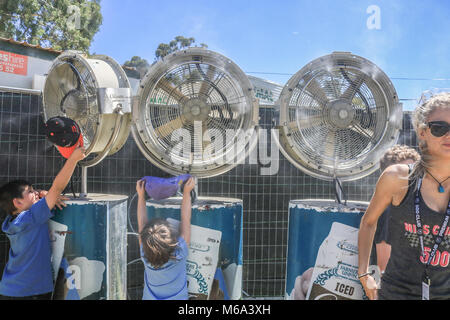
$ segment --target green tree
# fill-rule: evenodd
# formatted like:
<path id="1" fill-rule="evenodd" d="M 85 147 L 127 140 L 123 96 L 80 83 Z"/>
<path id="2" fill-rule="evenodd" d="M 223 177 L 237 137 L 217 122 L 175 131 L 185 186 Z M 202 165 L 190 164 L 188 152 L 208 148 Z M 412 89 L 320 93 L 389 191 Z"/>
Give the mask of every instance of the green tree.
<path id="1" fill-rule="evenodd" d="M 133 67 L 139 72 L 141 78 L 143 77 L 148 70 L 149 66 L 150 66 L 146 59 L 144 59 L 138 56 L 133 56 L 131 59 L 131 60 L 125 62 L 124 65 L 124 66 Z"/>
<path id="2" fill-rule="evenodd" d="M 100 0 L 2 0 L 0 3 L 0 36 L 7 38 L 11 38 L 17 41 L 24 41 L 34 45 L 39 45 L 42 47 L 51 47 L 57 50 L 61 50 L 74 49 L 88 52 L 93 37 L 97 33 L 102 22 L 102 16 L 100 10 Z"/>
<path id="3" fill-rule="evenodd" d="M 176 36 L 174 39 L 167 44 L 165 43 L 160 43 L 158 47 L 155 52 L 155 60 L 159 60 L 169 54 L 183 49 L 191 46 L 195 43 L 195 39 L 193 37 L 187 38 L 186 38 L 182 36 Z M 208 46 L 206 44 L 202 43 L 199 45 L 203 48 L 207 48 Z"/>

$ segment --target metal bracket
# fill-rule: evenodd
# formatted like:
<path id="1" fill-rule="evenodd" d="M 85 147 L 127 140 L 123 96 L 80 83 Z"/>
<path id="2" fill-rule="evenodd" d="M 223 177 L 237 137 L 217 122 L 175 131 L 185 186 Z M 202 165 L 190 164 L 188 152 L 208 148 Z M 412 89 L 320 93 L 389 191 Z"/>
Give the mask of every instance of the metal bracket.
<path id="1" fill-rule="evenodd" d="M 131 113 L 131 101 L 132 103 L 131 94 L 131 88 L 97 88 L 99 106 L 101 114 L 108 114 L 119 113 L 117 114 Z"/>

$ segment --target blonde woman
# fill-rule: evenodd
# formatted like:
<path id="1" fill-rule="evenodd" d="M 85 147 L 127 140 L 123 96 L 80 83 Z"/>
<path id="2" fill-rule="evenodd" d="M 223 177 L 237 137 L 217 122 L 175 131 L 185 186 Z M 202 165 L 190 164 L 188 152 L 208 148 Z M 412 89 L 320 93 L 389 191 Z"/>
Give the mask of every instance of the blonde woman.
<path id="1" fill-rule="evenodd" d="M 369 299 L 399 300 L 404 299 L 450 299 L 450 274 L 449 261 L 450 241 L 448 224 L 450 211 L 450 93 L 440 93 L 421 104 L 415 110 L 413 123 L 419 142 L 419 148 L 421 152 L 421 160 L 414 165 L 399 164 L 388 167 L 379 178 L 375 191 L 368 208 L 361 221 L 358 239 L 359 253 L 359 265 L 358 276 Z M 369 258 L 378 218 L 389 205 L 391 205 L 390 235 L 391 249 L 391 256 L 381 281 L 381 287 L 379 291 L 376 282 L 368 271 Z"/>
<path id="2" fill-rule="evenodd" d="M 374 236 L 374 246 L 372 250 L 376 252 L 372 255 L 377 259 L 371 264 L 375 263 L 379 268 L 383 275 L 391 253 L 391 248 L 389 238 L 390 205 L 388 207 L 379 218 L 378 220 L 376 232 Z M 415 149 L 406 145 L 394 145 L 384 154 L 380 161 L 380 169 L 382 173 L 387 167 L 396 164 L 413 164 L 420 160 L 420 155 Z"/>

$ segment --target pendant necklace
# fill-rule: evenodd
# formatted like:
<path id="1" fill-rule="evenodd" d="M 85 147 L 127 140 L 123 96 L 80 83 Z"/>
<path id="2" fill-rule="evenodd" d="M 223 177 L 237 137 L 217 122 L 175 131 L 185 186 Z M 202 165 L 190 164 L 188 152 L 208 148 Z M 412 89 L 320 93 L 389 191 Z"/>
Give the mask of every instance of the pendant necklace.
<path id="1" fill-rule="evenodd" d="M 426 171 L 438 184 L 438 192 L 440 193 L 444 193 L 444 190 L 445 192 L 443 185 L 442 187 L 442 183 L 449 179 L 450 177 L 450 176 L 445 179 L 444 180 L 440 182 L 427 170 Z"/>

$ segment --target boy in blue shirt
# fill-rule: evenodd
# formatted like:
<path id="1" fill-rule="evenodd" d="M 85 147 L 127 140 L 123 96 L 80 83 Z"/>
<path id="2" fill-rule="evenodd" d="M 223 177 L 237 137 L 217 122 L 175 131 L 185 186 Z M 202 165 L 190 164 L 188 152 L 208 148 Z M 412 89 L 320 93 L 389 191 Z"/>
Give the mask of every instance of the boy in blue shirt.
<path id="1" fill-rule="evenodd" d="M 138 205 L 137 210 L 138 220 L 139 240 L 141 256 L 145 267 L 143 300 L 188 300 L 186 269 L 186 261 L 188 254 L 188 247 L 190 242 L 191 226 L 191 192 L 196 185 L 192 177 L 187 180 L 183 190 L 183 197 L 181 207 L 181 220 L 179 232 L 172 230 L 167 221 L 163 219 L 154 219 L 148 222 L 145 200 L 145 180 L 141 180 L 137 181 L 136 188 L 138 195 Z"/>
<path id="2" fill-rule="evenodd" d="M 61 208 L 63 198 L 61 194 L 69 182 L 77 163 L 85 157 L 84 148 L 80 147 L 74 150 L 56 177 L 49 191 L 38 193 L 27 181 L 21 180 L 12 181 L 0 187 L 0 207 L 8 214 L 2 225 L 2 231 L 6 233 L 10 241 L 9 258 L 4 270 L 0 285 L 0 299 L 30 299 L 35 300 L 50 299 L 53 291 L 53 281 L 51 261 L 51 250 L 48 221 L 54 214 L 50 211 L 56 206 Z"/>

